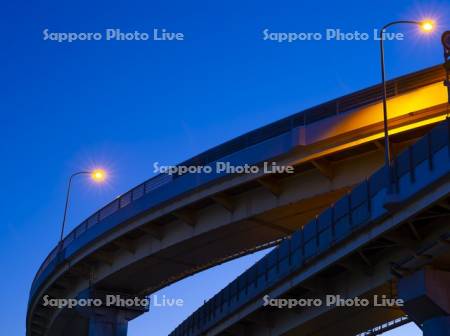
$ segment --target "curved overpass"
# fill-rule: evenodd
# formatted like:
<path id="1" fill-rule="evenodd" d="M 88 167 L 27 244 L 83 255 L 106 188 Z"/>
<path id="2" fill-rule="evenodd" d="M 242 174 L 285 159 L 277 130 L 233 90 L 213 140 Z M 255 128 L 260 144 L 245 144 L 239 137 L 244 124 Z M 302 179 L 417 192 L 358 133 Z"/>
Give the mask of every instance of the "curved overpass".
<path id="1" fill-rule="evenodd" d="M 419 325 L 441 314 L 436 306 L 448 307 L 450 271 L 450 223 L 448 219 L 450 212 L 450 119 L 446 120 L 395 159 L 390 183 L 388 166 L 383 167 L 334 204 L 283 241 L 280 245 L 257 262 L 204 304 L 172 332 L 169 336 L 226 335 L 303 335 L 332 336 L 339 330 L 340 335 L 351 336 L 358 335 L 378 325 L 398 319 L 404 324 L 406 314 Z M 439 287 L 436 282 L 430 286 L 440 299 L 433 302 L 435 311 L 423 300 L 416 300 L 422 284 L 412 275 L 414 285 L 408 284 L 408 290 L 414 293 L 411 305 L 396 305 L 388 308 L 374 305 L 360 306 L 330 305 L 322 304 L 301 306 L 293 301 L 312 299 L 326 301 L 330 295 L 338 295 L 344 299 L 362 298 L 373 302 L 373 296 L 395 299 L 402 295 L 401 279 L 427 268 L 436 280 L 440 275 L 444 281 Z M 424 334 L 435 336 L 447 334 L 435 330 Z M 398 287 L 400 294 L 395 294 Z"/>
<path id="2" fill-rule="evenodd" d="M 138 295 L 145 295 L 196 272 L 236 257 L 276 243 L 280 239 L 294 231 L 379 167 L 383 159 L 382 153 L 381 87 L 375 86 L 325 103 L 246 134 L 180 164 L 185 165 L 211 165 L 218 161 L 229 162 L 234 165 L 255 164 L 270 161 L 295 166 L 295 174 L 187 174 L 175 177 L 159 175 L 134 188 L 100 210 L 78 226 L 48 256 L 39 269 L 31 286 L 27 317 L 27 335 L 78 335 L 87 333 L 88 321 L 84 315 L 72 310 L 49 309 L 42 306 L 43 295 L 60 298 L 77 297 L 88 288 Z M 444 73 L 440 65 L 389 81 L 390 126 L 395 151 L 399 151 L 427 131 L 431 125 L 445 118 L 447 93 L 442 84 Z"/>

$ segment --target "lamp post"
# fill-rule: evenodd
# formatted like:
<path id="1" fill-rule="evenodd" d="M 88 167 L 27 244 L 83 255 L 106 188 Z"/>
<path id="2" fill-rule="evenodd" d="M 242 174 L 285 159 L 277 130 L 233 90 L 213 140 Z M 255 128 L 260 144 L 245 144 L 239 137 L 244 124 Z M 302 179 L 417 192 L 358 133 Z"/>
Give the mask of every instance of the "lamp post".
<path id="1" fill-rule="evenodd" d="M 391 165 L 391 153 L 389 137 L 388 126 L 387 96 L 387 88 L 385 76 L 385 67 L 384 44 L 384 34 L 386 29 L 394 25 L 401 24 L 414 24 L 419 26 L 423 31 L 428 32 L 433 31 L 433 23 L 430 21 L 415 21 L 401 20 L 391 22 L 383 26 L 379 33 L 380 49 L 380 54 L 381 72 L 383 91 L 383 115 L 384 131 L 385 153 L 385 164 L 390 167 Z"/>
<path id="2" fill-rule="evenodd" d="M 106 178 L 106 173 L 104 170 L 100 169 L 96 169 L 92 171 L 80 171 L 72 174 L 69 179 L 66 195 L 65 205 L 63 219 L 62 223 L 59 244 L 61 249 L 63 240 L 65 224 L 66 222 L 67 212 L 70 200 L 70 196 L 72 181 L 74 177 L 82 175 L 90 175 L 91 179 L 94 181 L 99 183 L 104 181 Z"/>
<path id="3" fill-rule="evenodd" d="M 444 82 L 444 84 L 447 88 L 448 94 L 448 100 L 450 103 L 450 31 L 447 31 L 443 33 L 441 40 L 442 44 L 444 48 L 444 66 L 446 73 L 446 78 Z"/>

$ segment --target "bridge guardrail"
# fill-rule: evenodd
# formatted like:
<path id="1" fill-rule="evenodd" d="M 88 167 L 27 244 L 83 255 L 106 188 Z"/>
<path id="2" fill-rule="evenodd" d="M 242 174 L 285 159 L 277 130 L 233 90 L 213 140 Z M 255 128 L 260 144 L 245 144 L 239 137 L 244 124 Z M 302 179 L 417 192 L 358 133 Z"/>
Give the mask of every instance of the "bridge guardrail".
<path id="1" fill-rule="evenodd" d="M 385 166 L 307 224 L 256 263 L 203 305 L 173 331 L 169 336 L 187 336 L 202 335 L 215 324 L 247 303 L 261 295 L 292 272 L 296 272 L 336 244 L 342 241 L 356 231 L 368 226 L 390 214 L 386 204 L 392 201 L 399 203 L 404 202 L 429 185 L 450 174 L 450 119 L 447 119 L 410 147 L 394 160 L 392 172 Z M 421 178 L 417 179 L 419 173 Z"/>
<path id="2" fill-rule="evenodd" d="M 248 148 L 269 139 L 290 131 L 296 127 L 309 124 L 381 100 L 382 89 L 380 85 L 377 85 L 342 97 L 306 110 L 243 135 L 211 149 L 180 164 L 184 166 L 197 165 L 205 165 L 231 154 Z M 182 176 L 160 174 L 135 187 L 99 210 L 73 229 L 63 240 L 62 250 L 67 248 L 74 241 L 106 218 L 139 199 L 144 195 L 155 192 L 160 188 Z M 392 97 L 416 88 L 438 82 L 444 79 L 445 74 L 441 66 L 437 66 L 405 76 L 388 82 L 388 96 Z M 64 258 L 64 254 L 58 257 L 62 248 L 58 245 L 52 250 L 38 269 L 30 289 L 30 299 L 50 271 L 45 272 L 50 265 L 53 270 Z"/>

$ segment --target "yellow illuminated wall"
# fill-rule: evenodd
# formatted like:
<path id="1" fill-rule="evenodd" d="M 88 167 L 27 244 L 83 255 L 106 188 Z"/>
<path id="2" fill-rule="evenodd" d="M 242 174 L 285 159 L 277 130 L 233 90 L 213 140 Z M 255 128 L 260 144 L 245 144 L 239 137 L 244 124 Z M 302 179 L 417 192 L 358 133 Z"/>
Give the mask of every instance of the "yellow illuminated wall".
<path id="1" fill-rule="evenodd" d="M 328 118 L 300 128 L 298 132 L 299 142 L 304 145 L 308 145 L 360 129 L 381 123 L 383 120 L 382 103 L 380 102 L 332 117 Z M 447 103 L 448 96 L 446 87 L 440 82 L 438 82 L 392 98 L 388 100 L 388 118 L 390 119 L 402 116 L 435 106 Z M 424 122 L 426 123 L 436 122 L 436 118 Z M 423 121 L 411 127 L 417 127 L 423 125 Z M 444 112 L 438 119 L 444 119 Z M 399 132 L 399 129 L 392 132 L 392 133 Z"/>

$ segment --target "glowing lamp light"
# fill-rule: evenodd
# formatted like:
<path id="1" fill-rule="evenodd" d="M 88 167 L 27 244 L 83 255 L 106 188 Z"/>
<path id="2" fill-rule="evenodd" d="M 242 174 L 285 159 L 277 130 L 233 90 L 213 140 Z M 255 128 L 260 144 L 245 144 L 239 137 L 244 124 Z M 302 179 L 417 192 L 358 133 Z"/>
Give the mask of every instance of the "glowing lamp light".
<path id="1" fill-rule="evenodd" d="M 422 30 L 425 32 L 429 32 L 433 31 L 434 27 L 434 23 L 432 21 L 426 20 L 428 21 L 423 21 L 420 25 Z"/>
<path id="2" fill-rule="evenodd" d="M 94 181 L 99 183 L 105 181 L 106 177 L 106 172 L 102 169 L 96 169 L 91 172 L 91 179 Z"/>

